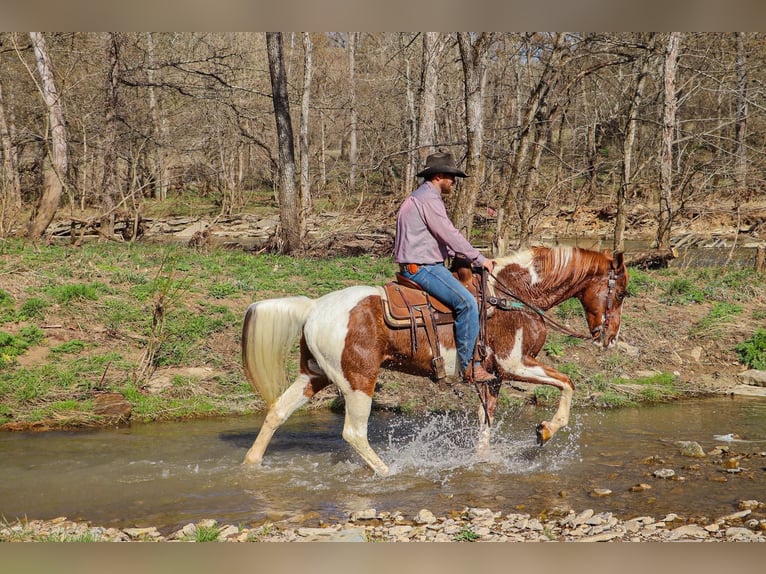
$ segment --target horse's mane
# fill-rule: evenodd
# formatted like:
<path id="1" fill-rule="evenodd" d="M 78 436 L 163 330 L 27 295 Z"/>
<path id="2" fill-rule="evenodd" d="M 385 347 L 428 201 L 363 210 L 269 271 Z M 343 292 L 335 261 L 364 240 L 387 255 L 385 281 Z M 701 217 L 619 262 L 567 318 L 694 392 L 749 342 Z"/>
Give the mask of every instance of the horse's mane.
<path id="1" fill-rule="evenodd" d="M 496 263 L 500 269 L 514 264 L 528 271 L 530 275 L 530 284 L 537 288 L 544 289 L 557 285 L 564 281 L 571 283 L 578 283 L 602 268 L 606 256 L 601 252 L 568 246 L 546 247 L 538 246 L 521 250 L 496 259 Z"/>

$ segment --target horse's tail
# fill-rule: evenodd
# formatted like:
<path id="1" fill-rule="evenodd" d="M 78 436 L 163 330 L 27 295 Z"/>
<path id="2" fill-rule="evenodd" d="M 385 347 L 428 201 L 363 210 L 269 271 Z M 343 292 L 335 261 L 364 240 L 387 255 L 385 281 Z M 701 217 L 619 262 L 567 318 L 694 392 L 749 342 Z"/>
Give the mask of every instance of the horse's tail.
<path id="1" fill-rule="evenodd" d="M 244 318 L 241 343 L 244 372 L 253 389 L 259 393 L 270 407 L 288 386 L 285 367 L 287 355 L 301 330 L 314 303 L 314 300 L 301 296 L 266 300 L 253 303 L 248 307 Z"/>

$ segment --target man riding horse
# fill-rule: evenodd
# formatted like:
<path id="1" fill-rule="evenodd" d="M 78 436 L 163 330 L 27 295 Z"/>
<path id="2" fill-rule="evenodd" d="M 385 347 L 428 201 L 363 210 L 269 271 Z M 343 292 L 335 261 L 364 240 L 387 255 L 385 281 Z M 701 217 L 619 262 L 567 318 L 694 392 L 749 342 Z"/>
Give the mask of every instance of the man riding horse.
<path id="1" fill-rule="evenodd" d="M 446 258 L 459 253 L 470 261 L 473 266 L 493 271 L 494 263 L 479 252 L 455 227 L 449 218 L 442 197 L 450 194 L 457 177 L 468 177 L 464 172 L 457 168 L 452 154 L 448 152 L 439 152 L 427 156 L 425 168 L 416 175 L 424 178 L 423 183 L 403 202 L 398 213 L 393 257 L 400 267 L 400 273 L 453 310 L 454 315 L 456 346 L 459 368 L 466 382 L 483 383 L 494 381 L 496 377 L 487 371 L 482 364 L 476 351 L 480 329 L 478 304 L 475 297 L 452 273 L 444 264 Z"/>

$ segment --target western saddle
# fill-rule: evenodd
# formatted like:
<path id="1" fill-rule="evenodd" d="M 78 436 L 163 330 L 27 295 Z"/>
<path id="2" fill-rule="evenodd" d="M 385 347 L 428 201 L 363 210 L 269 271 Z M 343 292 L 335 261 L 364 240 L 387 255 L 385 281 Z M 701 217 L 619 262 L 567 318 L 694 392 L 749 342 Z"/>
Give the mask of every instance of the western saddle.
<path id="1" fill-rule="evenodd" d="M 400 273 L 396 273 L 396 279 L 384 285 L 383 309 L 384 320 L 389 327 L 395 329 L 406 328 L 410 329 L 411 349 L 413 357 L 418 349 L 418 329 L 423 328 L 431 351 L 432 376 L 438 381 L 447 377 L 443 356 L 441 355 L 437 326 L 455 323 L 452 309 L 425 291 L 416 283 L 410 280 Z M 477 348 L 479 359 L 486 355 L 486 321 L 487 315 L 486 272 L 473 272 L 469 262 L 456 258 L 452 263 L 451 270 L 461 283 L 476 297 L 480 312 L 480 333 Z"/>

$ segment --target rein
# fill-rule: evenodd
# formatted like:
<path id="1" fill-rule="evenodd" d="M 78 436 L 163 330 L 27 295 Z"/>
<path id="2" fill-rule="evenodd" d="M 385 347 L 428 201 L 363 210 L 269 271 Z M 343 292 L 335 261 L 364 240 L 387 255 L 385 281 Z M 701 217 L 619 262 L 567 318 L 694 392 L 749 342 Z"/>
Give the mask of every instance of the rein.
<path id="1" fill-rule="evenodd" d="M 545 311 L 536 306 L 531 304 L 513 293 L 510 288 L 506 285 L 493 273 L 489 273 L 503 293 L 516 301 L 510 301 L 506 298 L 488 297 L 487 302 L 497 308 L 504 311 L 527 308 L 535 313 L 546 323 L 555 329 L 569 336 L 585 340 L 594 340 L 600 334 L 602 341 L 606 335 L 612 309 L 614 296 L 614 289 L 616 282 L 616 277 L 614 269 L 610 269 L 609 274 L 607 298 L 606 307 L 603 320 L 598 335 L 591 334 L 589 335 L 577 332 L 569 328 L 550 317 L 546 315 Z"/>

